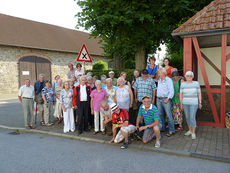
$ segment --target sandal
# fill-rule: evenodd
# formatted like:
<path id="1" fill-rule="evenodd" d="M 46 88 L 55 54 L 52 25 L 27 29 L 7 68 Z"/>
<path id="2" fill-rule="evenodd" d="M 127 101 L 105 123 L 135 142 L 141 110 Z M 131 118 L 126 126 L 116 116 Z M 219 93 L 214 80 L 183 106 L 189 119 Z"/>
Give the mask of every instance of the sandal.
<path id="1" fill-rule="evenodd" d="M 182 131 L 183 129 L 183 127 L 180 127 L 176 128 L 176 131 Z"/>
<path id="2" fill-rule="evenodd" d="M 42 121 L 39 123 L 43 126 L 45 126 L 45 125 L 44 121 Z"/>
<path id="3" fill-rule="evenodd" d="M 167 133 L 166 136 L 168 137 L 170 137 L 174 134 L 172 133 Z"/>
<path id="4" fill-rule="evenodd" d="M 94 131 L 93 135 L 94 134 L 95 135 L 100 132 L 98 131 Z"/>

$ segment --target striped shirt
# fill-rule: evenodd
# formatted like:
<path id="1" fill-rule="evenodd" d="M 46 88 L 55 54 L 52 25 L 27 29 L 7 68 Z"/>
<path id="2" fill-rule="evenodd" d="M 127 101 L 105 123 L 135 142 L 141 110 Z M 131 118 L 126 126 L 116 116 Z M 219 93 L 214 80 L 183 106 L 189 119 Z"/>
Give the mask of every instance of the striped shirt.
<path id="1" fill-rule="evenodd" d="M 139 109 L 138 116 L 143 116 L 144 121 L 145 125 L 149 125 L 154 123 L 156 121 L 154 120 L 159 120 L 159 124 L 162 124 L 159 114 L 159 112 L 156 106 L 152 104 L 151 105 L 149 109 L 148 110 L 148 111 L 145 110 L 145 106 L 142 104 Z"/>
<path id="2" fill-rule="evenodd" d="M 201 91 L 199 82 L 195 81 L 194 81 L 191 83 L 183 82 L 181 85 L 180 89 L 180 93 L 184 94 L 183 95 L 182 98 L 182 103 L 184 104 L 193 105 L 197 105 L 198 103 L 198 93 L 202 92 Z"/>

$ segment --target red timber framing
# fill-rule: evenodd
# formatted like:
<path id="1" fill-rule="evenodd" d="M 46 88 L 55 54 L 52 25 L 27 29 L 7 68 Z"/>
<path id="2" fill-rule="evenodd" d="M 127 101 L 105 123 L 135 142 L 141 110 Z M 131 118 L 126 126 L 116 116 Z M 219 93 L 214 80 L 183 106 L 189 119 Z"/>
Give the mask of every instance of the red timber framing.
<path id="1" fill-rule="evenodd" d="M 184 40 L 184 73 L 189 70 L 193 71 L 196 74 L 193 76 L 197 76 L 197 66 L 193 63 L 197 61 L 200 67 L 203 78 L 205 85 L 211 108 L 213 114 L 214 122 L 210 122 L 198 121 L 197 124 L 199 125 L 214 126 L 225 127 L 225 120 L 224 122 L 226 111 L 226 105 L 225 101 L 226 97 L 226 80 L 229 84 L 229 80 L 226 76 L 226 63 L 230 58 L 230 54 L 226 55 L 227 47 L 227 34 L 222 34 L 222 41 L 221 46 L 222 50 L 221 57 L 221 70 L 218 69 L 212 61 L 201 52 L 198 42 L 197 37 L 185 37 Z M 219 89 L 215 89 L 211 88 L 207 75 L 206 70 L 204 64 L 204 60 L 206 60 L 221 76 L 221 88 Z M 219 93 L 221 96 L 221 101 L 220 118 L 219 118 L 217 110 L 215 104 L 213 96 L 213 93 Z"/>

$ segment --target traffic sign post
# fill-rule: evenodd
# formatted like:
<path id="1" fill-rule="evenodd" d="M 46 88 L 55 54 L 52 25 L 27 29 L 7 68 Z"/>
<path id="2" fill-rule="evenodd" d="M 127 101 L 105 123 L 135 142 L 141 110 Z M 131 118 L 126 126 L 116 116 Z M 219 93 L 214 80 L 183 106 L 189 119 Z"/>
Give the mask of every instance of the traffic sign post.
<path id="1" fill-rule="evenodd" d="M 88 51 L 84 43 L 79 54 L 77 60 L 78 61 L 84 62 L 84 72 L 85 70 L 85 62 L 92 62 L 92 60 L 89 53 L 88 52 Z"/>

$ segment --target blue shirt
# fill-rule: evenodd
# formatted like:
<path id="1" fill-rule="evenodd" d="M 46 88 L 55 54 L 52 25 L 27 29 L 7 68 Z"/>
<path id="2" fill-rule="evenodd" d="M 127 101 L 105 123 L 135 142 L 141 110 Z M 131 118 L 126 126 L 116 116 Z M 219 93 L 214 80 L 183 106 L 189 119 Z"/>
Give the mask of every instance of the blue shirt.
<path id="1" fill-rule="evenodd" d="M 149 76 L 145 82 L 142 78 L 143 77 L 139 77 L 135 82 L 132 87 L 133 87 L 133 89 L 137 91 L 137 98 L 139 102 L 142 102 L 142 98 L 145 96 L 149 96 L 152 101 L 153 91 L 156 90 L 156 86 L 155 81 L 151 78 Z"/>
<path id="2" fill-rule="evenodd" d="M 172 79 L 166 76 L 165 80 L 162 81 L 159 77 L 157 91 L 157 97 L 166 97 L 172 99 L 174 95 L 174 88 L 173 84 Z"/>
<path id="3" fill-rule="evenodd" d="M 47 102 L 48 103 L 52 103 L 54 100 L 54 94 L 52 88 L 48 88 L 44 87 L 42 90 L 42 95 L 44 95 Z"/>
<path id="4" fill-rule="evenodd" d="M 157 73 L 157 68 L 158 66 L 156 64 L 154 68 L 151 68 L 148 64 L 148 71 L 149 75 L 155 75 L 156 71 Z"/>
<path id="5" fill-rule="evenodd" d="M 156 106 L 152 104 L 151 105 L 149 109 L 148 110 L 148 111 L 145 110 L 145 106 L 142 104 L 139 109 L 138 116 L 142 116 L 144 120 L 145 125 L 150 125 L 154 123 L 156 119 L 157 120 L 159 121 L 159 124 L 162 124 L 159 114 L 159 112 Z"/>
<path id="6" fill-rule="evenodd" d="M 35 94 L 38 95 L 42 90 L 45 86 L 45 82 L 43 81 L 44 82 L 40 82 L 40 80 L 39 80 L 35 82 L 34 86 Z"/>

